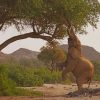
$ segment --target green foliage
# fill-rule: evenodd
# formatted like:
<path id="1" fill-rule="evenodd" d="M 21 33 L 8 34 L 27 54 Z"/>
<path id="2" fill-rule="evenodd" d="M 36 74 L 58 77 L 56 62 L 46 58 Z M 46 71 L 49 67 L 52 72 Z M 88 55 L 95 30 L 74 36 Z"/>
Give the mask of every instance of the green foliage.
<path id="1" fill-rule="evenodd" d="M 17 66 L 8 65 L 4 66 L 6 65 L 2 65 L 0 66 L 1 70 L 0 71 L 6 73 L 9 79 L 14 81 L 15 82 L 17 86 L 22 86 L 20 87 L 25 86 L 39 86 L 43 85 L 44 81 L 45 82 L 47 83 L 52 82 L 50 83 L 55 82 L 60 80 L 60 76 L 59 72 L 55 72 L 51 73 L 49 69 L 48 71 L 48 69 L 44 67 L 45 68 L 41 67 L 40 68 L 36 67 L 38 68 L 32 67 L 28 67 L 30 68 L 21 66 L 15 65 Z"/>
<path id="2" fill-rule="evenodd" d="M 4 65 L 0 65 L 0 95 L 7 96 L 13 96 L 13 95 L 17 96 L 21 95 L 19 96 L 42 96 L 43 94 L 41 92 L 33 91 L 29 89 L 29 90 L 22 88 L 15 88 L 19 86 L 21 87 L 30 86 L 40 86 L 44 84 L 45 83 L 65 83 L 69 84 L 75 81 L 74 77 L 73 77 L 72 73 L 70 73 L 65 77 L 67 77 L 65 81 L 62 81 L 62 79 L 61 75 L 62 75 L 60 71 L 55 71 L 51 72 L 50 70 L 45 67 L 25 67 L 16 65 L 12 66 L 12 64 L 7 65 L 3 64 Z M 93 62 L 93 63 L 95 66 L 95 72 L 93 81 L 100 81 L 100 63 L 98 62 Z"/>
<path id="3" fill-rule="evenodd" d="M 100 2 L 99 4 L 98 0 L 53 0 L 50 2 L 47 1 L 49 7 L 48 8 L 48 9 L 52 8 L 54 12 L 56 11 L 55 17 L 54 21 L 55 20 L 58 22 L 67 23 L 65 24 L 71 23 L 74 28 L 75 26 L 75 30 L 82 31 L 84 29 L 83 26 L 87 26 L 88 23 L 93 26 L 95 27 L 96 25 L 97 20 L 98 22 L 100 11 Z"/>
<path id="4" fill-rule="evenodd" d="M 38 54 L 38 59 L 43 62 L 48 66 L 50 66 L 53 71 L 56 67 L 57 69 L 57 64 L 63 63 L 66 59 L 66 55 L 65 51 L 60 48 L 59 46 L 54 43 L 50 44 L 47 44 L 47 46 L 42 48 L 41 47 L 41 51 L 39 55 Z"/>
<path id="5" fill-rule="evenodd" d="M 9 77 L 11 77 L 11 79 L 15 81 L 18 87 L 19 86 L 31 86 L 42 85 L 43 83 L 42 79 L 41 78 L 41 77 L 34 75 L 34 69 L 32 68 L 27 68 L 19 66 L 15 68 L 11 71 L 10 69 L 9 73 Z"/>
<path id="6" fill-rule="evenodd" d="M 0 16 L 0 20 L 5 20 L 2 22 L 0 21 L 0 25 L 4 23 L 7 23 L 4 25 L 11 25 L 12 23 L 17 27 L 15 28 L 20 28 L 22 25 L 22 28 L 26 25 L 34 29 L 33 27 L 39 29 L 37 32 L 41 34 L 48 34 L 54 38 L 61 38 L 65 36 L 66 36 L 67 29 L 69 26 L 71 24 L 77 32 L 82 32 L 87 25 L 89 24 L 94 27 L 96 27 L 96 23 L 98 22 L 100 11 L 100 2 L 99 4 L 98 0 L 24 0 L 0 0 L 0 4 L 2 11 L 2 16 Z M 6 8 L 6 13 L 5 11 Z M 2 18 L 3 15 L 3 19 Z M 66 24 L 66 28 L 65 26 Z M 56 30 L 55 28 L 56 26 Z"/>
<path id="7" fill-rule="evenodd" d="M 93 62 L 94 66 L 95 73 L 94 74 L 94 80 L 96 81 L 100 81 L 100 62 L 95 62 L 97 61 Z"/>
<path id="8" fill-rule="evenodd" d="M 17 66 L 8 65 L 4 66 L 6 65 L 1 65 L 0 68 L 4 71 L 0 71 L 6 73 L 6 75 L 8 79 L 13 81 L 15 82 L 17 86 L 21 87 L 25 87 L 26 85 L 26 87 L 39 86 L 43 85 L 45 83 L 60 83 L 62 82 L 62 78 L 61 75 L 62 75 L 60 71 L 55 71 L 51 72 L 48 68 L 44 67 L 36 68 L 35 66 L 34 68 L 32 67 L 27 68 L 22 66 L 19 66 L 15 65 Z M 12 83 L 13 85 L 13 82 Z"/>
<path id="9" fill-rule="evenodd" d="M 25 87 L 36 86 L 40 86 L 44 84 L 45 83 L 54 83 L 62 81 L 61 80 L 61 76 L 60 72 L 55 72 L 51 73 L 51 71 L 46 68 L 41 68 L 43 67 L 39 68 L 23 68 L 20 66 L 21 67 L 17 67 L 12 70 L 10 68 L 9 77 L 16 82 L 17 86 L 22 86 L 20 87 L 25 86 L 23 87 L 27 86 Z"/>
<path id="10" fill-rule="evenodd" d="M 8 69 L 7 71 L 7 66 L 1 65 L 0 68 L 0 95 L 6 95 L 4 96 L 9 95 L 13 95 L 15 88 L 15 82 L 9 78 L 8 77 L 8 72 L 7 74 Z"/>
<path id="11" fill-rule="evenodd" d="M 0 96 L 40 96 L 44 95 L 40 92 L 29 90 L 28 90 L 21 88 L 16 88 L 16 84 L 14 80 L 11 79 L 11 77 L 9 77 L 9 73 L 8 68 L 10 70 L 8 66 L 6 65 L 0 65 Z"/>
<path id="12" fill-rule="evenodd" d="M 44 83 L 56 83 L 61 82 L 62 78 L 61 80 L 61 72 L 57 71 L 55 71 L 51 72 L 49 69 L 45 68 L 38 68 L 40 69 L 35 69 L 34 74 L 40 76 L 41 76 L 42 80 L 44 80 Z"/>
<path id="13" fill-rule="evenodd" d="M 15 86 L 15 82 L 14 82 L 10 79 L 4 74 L 1 74 L 0 72 L 0 95 L 5 95 L 3 96 L 12 95 L 14 94 Z"/>

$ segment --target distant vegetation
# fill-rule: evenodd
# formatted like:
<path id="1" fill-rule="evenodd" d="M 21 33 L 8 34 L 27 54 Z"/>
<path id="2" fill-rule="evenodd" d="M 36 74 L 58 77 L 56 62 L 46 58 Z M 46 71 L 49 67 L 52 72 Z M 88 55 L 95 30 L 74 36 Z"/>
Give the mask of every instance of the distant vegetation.
<path id="1" fill-rule="evenodd" d="M 40 67 L 33 66 L 26 66 L 19 64 L 14 64 L 14 62 L 9 62 L 11 63 L 1 64 L 0 67 L 0 95 L 27 95 L 29 96 L 33 95 L 37 96 L 35 95 L 41 95 L 39 96 L 44 95 L 40 92 L 35 91 L 37 92 L 35 92 L 31 90 L 27 90 L 19 88 L 15 88 L 18 87 L 28 87 L 37 86 L 41 86 L 45 83 L 62 83 L 66 84 L 65 83 L 69 84 L 75 81 L 75 80 L 72 74 L 70 73 L 68 74 L 67 79 L 68 80 L 62 81 L 61 72 L 62 71 L 52 71 L 52 72 L 44 65 L 38 63 L 38 66 L 40 65 Z M 94 82 L 95 81 L 100 81 L 100 63 L 98 62 L 93 62 L 95 66 Z M 37 60 L 38 61 L 34 63 L 36 63 L 39 61 Z"/>
<path id="2" fill-rule="evenodd" d="M 60 65 L 65 62 L 65 61 L 67 57 L 67 53 L 62 49 L 60 47 L 59 43 L 55 41 L 54 41 L 50 43 L 45 44 L 47 45 L 46 46 L 41 48 L 41 51 L 38 55 L 38 59 L 42 62 L 47 66 L 48 66 L 48 67 L 51 71 L 61 69 L 60 67 L 63 67 L 58 65 Z"/>
<path id="3" fill-rule="evenodd" d="M 19 83 L 23 81 L 23 83 L 26 83 L 22 79 L 21 81 L 22 77 L 24 69 L 23 70 L 23 71 L 22 71 L 20 66 L 20 70 L 18 67 L 14 67 L 7 65 L 0 65 L 0 96 L 4 95 L 5 96 L 14 96 L 12 95 L 18 96 L 16 95 L 21 96 L 40 96 L 44 95 L 40 92 L 29 90 L 24 89 L 20 88 L 16 88 L 20 85 L 21 86 L 23 86 L 23 84 Z M 10 76 L 13 75 L 14 75 L 14 77 Z M 17 71 L 18 69 L 19 71 L 20 72 Z M 22 74 L 21 74 L 21 70 L 22 72 Z M 12 78 L 16 77 L 15 78 L 15 79 Z M 19 80 L 16 79 L 20 78 L 19 79 Z M 28 79 L 27 77 L 26 80 Z M 25 78 L 24 76 L 23 78 Z M 31 82 L 31 79 L 30 80 Z"/>
<path id="4" fill-rule="evenodd" d="M 17 66 L 17 64 L 15 65 L 11 63 L 12 64 L 4 64 L 0 65 L 0 95 L 5 95 L 3 96 L 10 95 L 8 96 L 15 95 L 28 95 L 26 96 L 36 95 L 34 96 L 40 95 L 41 97 L 42 93 L 40 92 L 35 91 L 37 92 L 35 92 L 30 90 L 26 90 L 21 88 L 15 88 L 18 87 L 25 87 L 40 86 L 44 84 L 45 83 L 60 83 L 62 82 L 61 73 L 60 71 L 55 71 L 51 72 L 48 68 L 44 67 L 40 66 L 42 67 L 26 67 L 18 64 Z M 70 82 L 69 78 L 66 82 Z"/>
<path id="5" fill-rule="evenodd" d="M 93 63 L 95 67 L 94 66 L 95 72 L 94 77 L 94 81 L 100 81 L 100 62 L 95 62 L 97 61 L 94 62 L 93 60 Z"/>

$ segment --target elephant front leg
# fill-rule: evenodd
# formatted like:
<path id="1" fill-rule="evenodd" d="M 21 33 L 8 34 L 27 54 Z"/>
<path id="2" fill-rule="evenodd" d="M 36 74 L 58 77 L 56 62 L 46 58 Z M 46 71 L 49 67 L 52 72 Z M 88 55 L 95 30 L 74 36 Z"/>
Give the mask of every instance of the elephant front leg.
<path id="1" fill-rule="evenodd" d="M 70 62 L 66 62 L 68 63 L 63 67 L 62 75 L 62 79 L 64 80 L 68 77 L 66 77 L 69 72 L 72 72 L 75 66 L 75 62 L 70 60 Z"/>
<path id="2" fill-rule="evenodd" d="M 72 72 L 71 66 L 69 69 L 69 67 L 65 67 L 67 68 L 63 69 L 62 74 L 62 80 L 66 80 L 67 76 L 68 73 L 71 72 Z"/>

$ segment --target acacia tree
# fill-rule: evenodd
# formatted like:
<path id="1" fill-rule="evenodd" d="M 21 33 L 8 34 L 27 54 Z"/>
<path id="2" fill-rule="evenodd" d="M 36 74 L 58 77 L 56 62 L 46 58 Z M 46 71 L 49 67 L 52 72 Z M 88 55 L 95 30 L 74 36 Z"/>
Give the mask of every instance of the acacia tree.
<path id="1" fill-rule="evenodd" d="M 100 9 L 100 5 L 98 1 L 99 0 L 0 0 L 0 30 L 4 29 L 2 28 L 7 28 L 8 26 L 15 25 L 18 30 L 18 31 L 24 29 L 24 26 L 29 27 L 33 29 L 33 31 L 10 38 L 0 45 L 0 50 L 1 50 L 9 44 L 15 41 L 22 39 L 29 38 L 27 37 L 34 38 L 38 38 L 43 39 L 50 42 L 51 41 L 55 39 L 61 39 L 66 36 L 68 32 L 72 32 L 73 31 L 76 33 L 82 33 L 85 31 L 84 28 L 85 27 L 89 24 L 96 28 L 96 21 L 97 23 L 99 19 Z"/>

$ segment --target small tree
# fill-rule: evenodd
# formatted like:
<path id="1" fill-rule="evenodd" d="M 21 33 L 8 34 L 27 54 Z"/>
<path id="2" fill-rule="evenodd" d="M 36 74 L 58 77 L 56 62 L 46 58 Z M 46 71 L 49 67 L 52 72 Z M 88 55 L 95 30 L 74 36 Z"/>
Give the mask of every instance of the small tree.
<path id="1" fill-rule="evenodd" d="M 41 51 L 39 55 L 38 54 L 38 59 L 45 63 L 48 67 L 49 66 L 51 71 L 56 70 L 54 69 L 58 69 L 58 66 L 56 66 L 60 63 L 63 63 L 66 59 L 66 55 L 64 51 L 55 43 L 57 42 L 51 42 L 53 43 L 48 43 L 46 47 L 41 48 Z"/>

